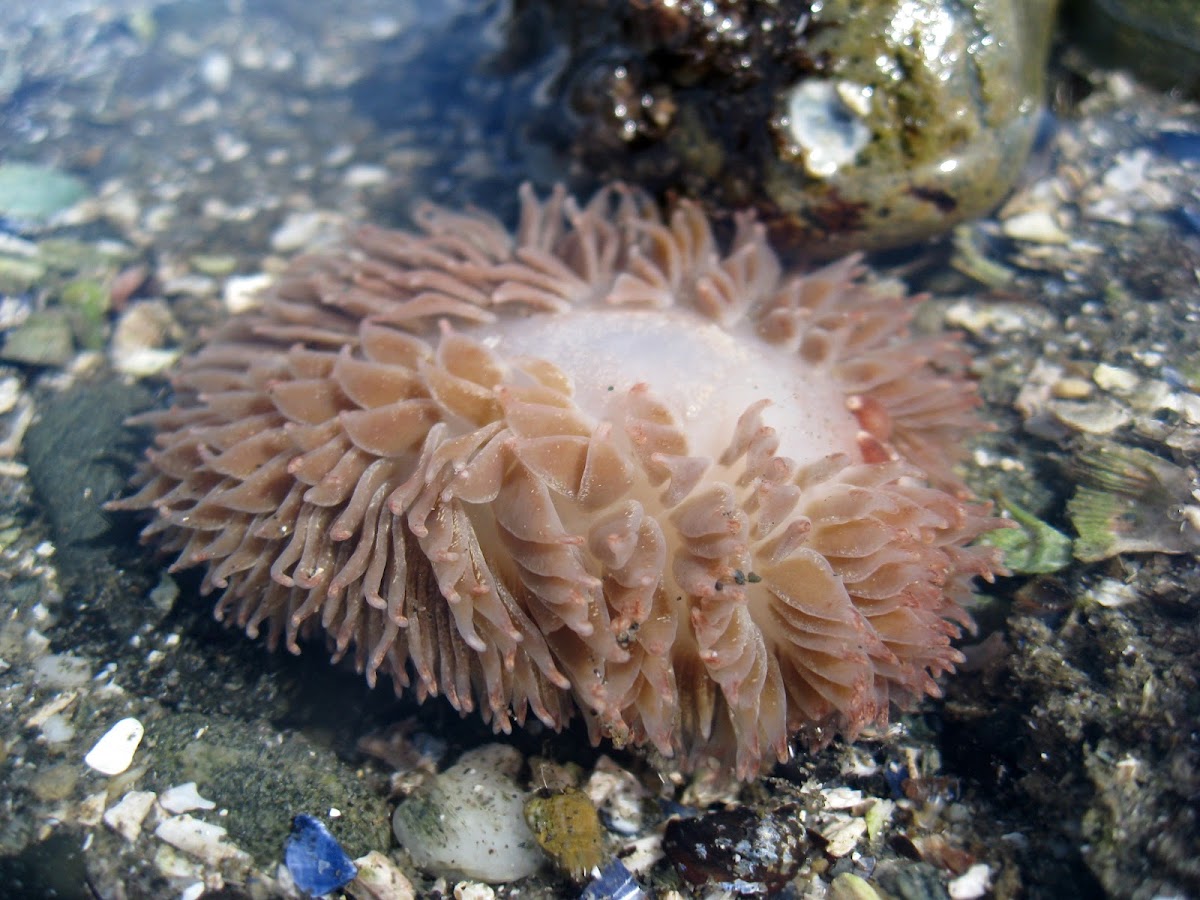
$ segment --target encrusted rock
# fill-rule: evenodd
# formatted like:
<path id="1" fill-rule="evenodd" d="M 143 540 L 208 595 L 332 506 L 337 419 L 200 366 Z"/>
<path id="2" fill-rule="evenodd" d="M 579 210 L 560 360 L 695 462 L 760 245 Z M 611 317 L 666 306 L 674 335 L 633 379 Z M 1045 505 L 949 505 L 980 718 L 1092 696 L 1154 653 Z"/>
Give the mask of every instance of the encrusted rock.
<path id="1" fill-rule="evenodd" d="M 913 243 L 987 210 L 1001 199 L 1017 177 L 1032 141 L 1041 101 L 1042 75 L 1056 3 L 1051 0 L 893 0 L 759 3 L 650 0 L 642 3 L 522 3 L 511 29 L 515 53 L 537 61 L 542 102 L 547 97 L 545 129 L 566 144 L 571 157 L 594 175 L 627 179 L 664 194 L 700 197 L 710 210 L 755 207 L 776 237 L 807 255 L 832 257 L 860 247 L 875 248 Z M 540 56 L 528 50 L 535 34 L 558 35 Z M 1061 242 L 1063 235 L 1039 221 L 1027 233 Z"/>

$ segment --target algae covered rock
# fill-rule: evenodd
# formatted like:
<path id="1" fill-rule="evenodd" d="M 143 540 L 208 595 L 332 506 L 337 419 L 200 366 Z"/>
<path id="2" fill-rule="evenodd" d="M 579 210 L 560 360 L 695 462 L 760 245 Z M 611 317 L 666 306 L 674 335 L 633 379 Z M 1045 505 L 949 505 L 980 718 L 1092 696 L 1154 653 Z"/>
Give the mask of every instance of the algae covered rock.
<path id="1" fill-rule="evenodd" d="M 774 4 L 676 2 L 555 4 L 533 0 L 518 5 L 521 40 L 541 29 L 567 48 L 549 85 L 547 114 L 581 172 L 633 181 L 665 195 L 683 194 L 701 198 L 712 212 L 753 206 L 780 240 L 810 257 L 833 257 L 854 249 L 909 245 L 989 209 L 1007 193 L 1028 154 L 1039 112 L 1054 0 L 796 0 Z"/>
<path id="2" fill-rule="evenodd" d="M 156 786 L 194 781 L 203 795 L 228 812 L 221 820 L 234 842 L 262 862 L 281 858 L 295 815 L 305 813 L 325 814 L 333 806 L 341 812 L 332 831 L 349 854 L 357 855 L 388 846 L 386 803 L 351 765 L 340 760 L 334 752 L 295 732 L 277 732 L 266 726 L 222 716 L 185 713 L 166 720 L 157 729 L 153 772 Z"/>

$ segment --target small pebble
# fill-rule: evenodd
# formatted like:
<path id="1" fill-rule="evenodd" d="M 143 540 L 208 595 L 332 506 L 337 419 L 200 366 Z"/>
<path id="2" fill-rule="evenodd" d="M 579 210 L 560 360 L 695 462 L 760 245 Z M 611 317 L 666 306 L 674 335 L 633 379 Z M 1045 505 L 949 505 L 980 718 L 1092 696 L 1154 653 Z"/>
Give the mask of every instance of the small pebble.
<path id="1" fill-rule="evenodd" d="M 189 257 L 188 261 L 192 268 L 204 276 L 215 277 L 222 277 L 230 275 L 235 271 L 237 264 L 237 258 L 229 254 L 196 254 Z"/>
<path id="2" fill-rule="evenodd" d="M 16 405 L 21 393 L 21 387 L 19 379 L 13 376 L 0 379 L 0 415 L 10 412 Z"/>
<path id="3" fill-rule="evenodd" d="M 89 828 L 94 828 L 101 823 L 108 801 L 107 792 L 102 790 L 87 797 L 74 808 L 74 821 Z"/>
<path id="4" fill-rule="evenodd" d="M 183 883 L 200 879 L 203 874 L 203 864 L 192 857 L 183 853 L 172 846 L 161 844 L 155 851 L 153 860 L 155 868 L 164 877 Z M 280 864 L 280 870 L 286 871 Z"/>
<path id="5" fill-rule="evenodd" d="M 346 186 L 355 189 L 360 189 L 376 187 L 387 184 L 391 176 L 385 167 L 365 164 L 359 164 L 350 167 L 345 171 L 344 180 Z"/>
<path id="6" fill-rule="evenodd" d="M 109 286 L 109 301 L 113 309 L 122 310 L 136 292 L 143 287 L 149 275 L 149 268 L 145 265 L 140 264 L 127 267 L 114 276 Z"/>
<path id="7" fill-rule="evenodd" d="M 1076 377 L 1064 377 L 1051 385 L 1051 395 L 1057 399 L 1078 400 L 1085 399 L 1091 395 L 1093 389 L 1091 383 L 1085 379 Z"/>
<path id="8" fill-rule="evenodd" d="M 69 174 L 49 167 L 15 162 L 0 163 L 0 214 L 18 221 L 44 223 L 84 197 L 88 191 L 87 185 L 79 179 Z"/>
<path id="9" fill-rule="evenodd" d="M 835 877 L 828 890 L 827 900 L 879 900 L 879 895 L 869 883 L 857 875 L 850 873 L 843 873 Z"/>
<path id="10" fill-rule="evenodd" d="M 997 334 L 1016 333 L 1029 330 L 1031 326 L 1030 315 L 1026 310 L 1015 309 L 1011 304 L 990 303 L 972 300 L 960 300 L 946 310 L 946 323 L 952 327 L 964 329 L 976 335 L 992 332 Z"/>
<path id="11" fill-rule="evenodd" d="M 974 900 L 985 895 L 989 889 L 991 880 L 989 865 L 982 863 L 978 863 L 973 865 L 962 875 L 952 880 L 947 887 L 952 900 Z"/>
<path id="12" fill-rule="evenodd" d="M 141 722 L 135 718 L 129 717 L 119 721 L 100 739 L 84 758 L 85 763 L 91 768 L 105 775 L 112 776 L 120 774 L 128 769 L 144 734 L 144 728 Z"/>
<path id="13" fill-rule="evenodd" d="M 354 158 L 356 151 L 355 145 L 349 142 L 345 142 L 333 146 L 326 154 L 324 160 L 325 167 L 330 168 L 337 168 L 344 165 Z"/>
<path id="14" fill-rule="evenodd" d="M 1121 396 L 1126 396 L 1134 392 L 1138 386 L 1140 379 L 1136 373 L 1129 370 L 1104 363 L 1100 363 L 1094 368 L 1092 377 L 1096 384 L 1102 389 Z"/>
<path id="15" fill-rule="evenodd" d="M 380 15 L 368 21 L 369 34 L 373 39 L 381 41 L 389 40 L 403 31 L 405 27 L 404 20 Z"/>
<path id="16" fill-rule="evenodd" d="M 875 799 L 864 815 L 864 821 L 867 829 L 868 841 L 873 842 L 879 838 L 896 808 L 895 801 L 884 799 Z"/>
<path id="17" fill-rule="evenodd" d="M 248 142 L 228 133 L 218 133 L 213 140 L 214 150 L 221 161 L 227 163 L 235 163 L 245 158 L 250 152 L 252 148 Z"/>
<path id="18" fill-rule="evenodd" d="M 220 93 L 228 89 L 232 80 L 233 66 L 231 59 L 223 53 L 214 52 L 207 54 L 200 62 L 200 75 L 204 82 L 215 92 Z"/>
<path id="19" fill-rule="evenodd" d="M 223 293 L 223 298 L 226 309 L 233 314 L 244 312 L 260 305 L 262 292 L 274 281 L 271 276 L 264 273 L 251 275 L 231 276 L 226 280 Z"/>
<path id="20" fill-rule="evenodd" d="M 38 366 L 63 366 L 70 361 L 74 353 L 74 341 L 69 320 L 61 309 L 48 309 L 30 314 L 18 328 L 7 332 L 0 350 L 0 357 L 6 361 Z"/>
<path id="21" fill-rule="evenodd" d="M 289 213 L 270 238 L 271 248 L 280 253 L 290 253 L 311 247 L 324 238 L 328 238 L 333 227 L 334 218 L 328 213 L 317 210 L 307 210 Z"/>
<path id="22" fill-rule="evenodd" d="M 48 745 L 52 746 L 65 743 L 73 739 L 76 732 L 74 727 L 62 714 L 52 714 L 45 719 L 41 726 L 41 737 Z"/>
<path id="23" fill-rule="evenodd" d="M 110 357 L 114 368 L 119 372 L 137 377 L 144 377 L 161 372 L 173 364 L 180 354 L 179 349 L 163 349 L 165 345 L 178 326 L 167 304 L 161 300 L 146 300 L 133 303 L 123 313 L 116 324 L 110 346 Z"/>
<path id="24" fill-rule="evenodd" d="M 833 823 L 822 828 L 819 833 L 828 843 L 824 849 L 827 855 L 837 858 L 845 856 L 852 852 L 867 831 L 867 824 L 864 819 L 856 817 L 833 822 Z"/>
<path id="25" fill-rule="evenodd" d="M 216 281 L 209 275 L 194 273 L 175 275 L 165 279 L 162 286 L 162 291 L 165 296 L 177 296 L 208 297 L 213 295 L 216 290 Z"/>
<path id="26" fill-rule="evenodd" d="M 64 690 L 82 687 L 90 681 L 93 675 L 93 664 L 88 660 L 68 653 L 46 655 L 39 658 L 34 665 L 34 683 L 40 687 Z"/>
<path id="27" fill-rule="evenodd" d="M 621 851 L 621 861 L 627 869 L 637 875 L 647 875 L 656 863 L 663 858 L 661 834 L 651 833 L 643 837 L 625 844 Z"/>
<path id="28" fill-rule="evenodd" d="M 1106 608 L 1119 608 L 1137 602 L 1139 595 L 1137 587 L 1115 578 L 1102 578 L 1094 585 L 1088 588 L 1084 593 L 1084 597 Z"/>
<path id="29" fill-rule="evenodd" d="M 461 881 L 454 886 L 454 894 L 455 900 L 494 900 L 495 894 L 492 888 L 487 885 L 476 882 Z"/>
<path id="30" fill-rule="evenodd" d="M 1013 216 L 1002 223 L 1002 229 L 1005 235 L 1016 240 L 1042 244 L 1066 244 L 1070 238 L 1059 226 L 1048 210 L 1033 210 Z"/>
<path id="31" fill-rule="evenodd" d="M 459 762 L 426 783 L 397 808 L 392 821 L 396 836 L 418 866 L 436 872 L 450 871 L 467 878 L 494 884 L 518 880 L 539 869 L 544 859 L 523 816 L 525 796 L 510 775 L 521 763 L 520 754 L 508 746 L 492 744 L 464 754 Z"/>
<path id="32" fill-rule="evenodd" d="M 822 790 L 823 808 L 830 810 L 839 810 L 850 809 L 863 803 L 863 795 L 862 791 L 842 786 Z"/>

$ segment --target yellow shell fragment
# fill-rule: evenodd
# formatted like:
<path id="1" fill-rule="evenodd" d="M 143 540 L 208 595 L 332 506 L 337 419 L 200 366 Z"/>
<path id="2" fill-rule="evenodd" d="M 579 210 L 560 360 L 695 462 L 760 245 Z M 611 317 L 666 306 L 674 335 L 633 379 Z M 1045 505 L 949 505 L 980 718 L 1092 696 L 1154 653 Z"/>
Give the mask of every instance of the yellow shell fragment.
<path id="1" fill-rule="evenodd" d="M 573 788 L 558 791 L 542 789 L 529 798 L 524 807 L 525 819 L 538 844 L 562 871 L 578 883 L 584 881 L 592 870 L 600 865 L 604 855 L 603 830 L 595 806 L 585 793 Z"/>

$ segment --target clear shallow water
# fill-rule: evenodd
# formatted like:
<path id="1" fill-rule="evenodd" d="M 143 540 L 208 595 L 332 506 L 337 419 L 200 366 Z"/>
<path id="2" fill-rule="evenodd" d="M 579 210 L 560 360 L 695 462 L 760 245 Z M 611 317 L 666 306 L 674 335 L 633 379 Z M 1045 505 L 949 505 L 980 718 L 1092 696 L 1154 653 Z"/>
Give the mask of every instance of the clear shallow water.
<path id="1" fill-rule="evenodd" d="M 356 2 L 335 16 L 303 4 L 11 4 L 0 15 L 0 157 L 74 174 L 87 196 L 60 224 L 10 223 L 0 253 L 37 266 L 7 278 L 0 322 L 7 334 L 25 328 L 33 313 L 53 312 L 40 343 L 66 340 L 64 352 L 39 362 L 9 358 L 0 365 L 4 451 L 0 476 L 0 636 L 4 795 L 0 869 L 20 886 L 58 871 L 80 897 L 89 879 L 104 895 L 173 896 L 211 870 L 190 858 L 179 876 L 166 873 L 150 824 L 128 841 L 99 818 L 126 793 L 193 780 L 229 814 L 214 817 L 256 861 L 251 883 L 273 876 L 292 814 L 342 808 L 341 836 L 355 853 L 389 848 L 386 774 L 354 749 L 358 738 L 398 717 L 459 747 L 485 740 L 487 730 L 434 704 L 402 706 L 327 667 L 320 649 L 295 660 L 268 655 L 242 636 L 213 626 L 192 576 L 163 580 L 156 560 L 137 549 L 130 522 L 104 520 L 96 505 L 121 487 L 145 438 L 96 436 L 125 413 L 90 389 L 134 348 L 192 346 L 200 329 L 224 317 L 243 280 L 278 271 L 284 259 L 360 220 L 402 221 L 416 196 L 510 213 L 516 183 L 547 172 L 545 152 L 512 126 L 530 87 L 468 70 L 471 59 L 499 42 L 486 8 Z M 1195 108 L 1125 81 L 1096 75 L 1090 100 L 1068 111 L 1012 206 L 960 233 L 958 247 L 924 254 L 915 275 L 939 294 L 921 316 L 967 331 L 993 433 L 982 437 L 968 473 L 981 494 L 998 493 L 1068 533 L 1081 442 L 1097 439 L 1145 449 L 1188 474 L 1196 459 L 1197 295 Z M 1187 818 L 1190 684 L 1197 672 L 1194 556 L 1137 553 L 1002 583 L 977 617 L 1005 640 L 991 669 L 950 682 L 950 707 L 933 716 L 941 735 L 912 720 L 902 737 L 803 761 L 806 775 L 888 797 L 883 781 L 849 774 L 853 760 L 877 763 L 916 752 L 929 778 L 956 779 L 956 818 L 943 828 L 956 845 L 1005 848 L 977 853 L 997 877 L 1011 870 L 1035 897 L 1105 889 L 1191 887 L 1185 860 L 1197 837 Z M 145 720 L 148 738 L 126 779 L 110 782 L 81 763 L 106 726 L 129 714 Z M 593 765 L 579 733 L 559 738 L 516 736 L 527 757 L 544 750 Z M 1185 535 L 1187 496 L 1133 511 L 1139 521 L 1169 521 Z M 68 302 L 67 284 L 91 280 L 110 292 L 102 309 Z M 33 414 L 64 425 L 54 440 L 23 439 Z M 1014 218 L 1044 212 L 1062 233 L 1017 230 Z M 138 374 L 143 398 L 131 403 L 163 402 L 161 375 Z M 141 265 L 145 277 L 119 302 L 112 280 Z M 122 346 L 116 336 L 137 309 L 145 336 Z M 563 884 L 546 876 L 523 895 L 558 896 Z M 1151 822 L 1166 820 L 1173 844 L 1150 844 Z M 70 471 L 87 477 L 56 500 L 47 484 L 67 484 Z M 895 834 L 924 839 L 921 828 L 895 825 Z M 71 530 L 95 514 L 96 532 Z"/>

